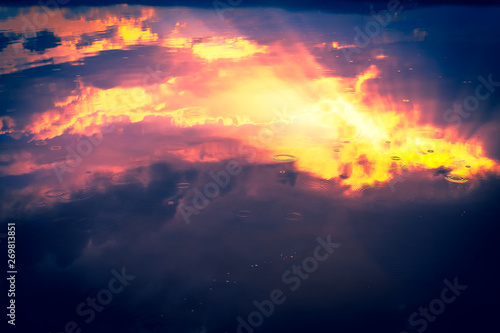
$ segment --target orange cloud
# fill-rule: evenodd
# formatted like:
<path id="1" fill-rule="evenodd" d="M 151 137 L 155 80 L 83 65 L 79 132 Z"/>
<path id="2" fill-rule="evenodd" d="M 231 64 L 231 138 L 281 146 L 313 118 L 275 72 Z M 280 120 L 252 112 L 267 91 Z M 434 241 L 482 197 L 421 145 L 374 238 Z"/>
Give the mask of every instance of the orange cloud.
<path id="1" fill-rule="evenodd" d="M 184 50 L 172 54 L 173 64 L 185 63 L 185 73 L 144 86 L 142 80 L 107 89 L 83 85 L 75 94 L 55 103 L 52 109 L 34 115 L 30 122 L 21 132 L 33 136 L 32 140 L 52 139 L 67 134 L 89 135 L 99 131 L 99 127 L 110 122 L 131 123 L 158 123 L 167 127 L 217 127 L 217 136 L 252 143 L 262 152 L 255 162 L 272 162 L 274 154 L 286 154 L 295 156 L 294 165 L 298 170 L 322 179 L 338 179 L 339 183 L 352 190 L 390 181 L 403 170 L 428 170 L 444 167 L 452 170 L 452 175 L 473 179 L 490 172 L 498 172 L 497 162 L 485 156 L 482 143 L 462 140 L 453 129 L 440 128 L 432 124 L 420 124 L 422 113 L 418 105 L 404 105 L 378 93 L 376 88 L 379 69 L 373 65 L 352 78 L 327 76 L 325 69 L 302 43 L 288 45 L 277 42 L 267 45 L 261 45 L 243 36 L 228 37 L 224 36 L 200 37 L 187 33 L 188 24 L 177 24 L 173 31 L 162 37 L 142 27 L 142 22 L 154 16 L 154 12 L 147 9 L 141 19 L 129 19 L 118 17 L 95 21 L 91 30 L 104 29 L 110 24 L 118 26 L 115 38 L 95 42 L 87 47 L 76 48 L 77 40 L 69 40 L 39 56 L 54 57 L 56 62 L 80 59 L 84 53 L 145 43 Z M 173 156 L 189 161 L 202 160 L 216 161 L 238 154 L 234 149 L 214 144 L 205 144 L 175 152 Z M 69 25 L 74 29 L 85 24 L 77 20 Z M 10 132 L 15 124 L 6 118 L 7 127 Z M 54 29 L 65 25 L 55 20 Z M 332 47 L 338 49 L 342 47 L 333 41 Z"/>
<path id="2" fill-rule="evenodd" d="M 14 33 L 23 35 L 23 39 L 11 44 L 0 54 L 1 74 L 9 73 L 28 68 L 45 65 L 43 61 L 50 61 L 55 64 L 70 62 L 75 62 L 82 59 L 86 56 L 94 55 L 101 51 L 123 49 L 131 45 L 154 43 L 158 38 L 157 33 L 152 33 L 150 28 L 143 28 L 143 22 L 155 20 L 155 11 L 151 8 L 138 7 L 142 16 L 131 18 L 118 10 L 108 15 L 99 15 L 101 11 L 106 13 L 105 9 L 93 8 L 97 18 L 93 19 L 82 15 L 78 18 L 67 19 L 64 15 L 68 15 L 70 10 L 65 8 L 51 10 L 49 15 L 37 6 L 30 7 L 29 12 L 20 16 L 12 17 L 0 23 L 0 30 L 10 31 Z M 60 45 L 47 49 L 42 53 L 32 52 L 23 48 L 22 43 L 27 38 L 35 37 L 40 30 L 47 30 L 52 32 L 61 39 Z M 91 43 L 82 43 L 86 37 L 104 33 L 111 28 L 117 28 L 117 35 L 112 38 L 105 37 L 97 38 Z M 23 62 L 15 61 L 21 56 L 26 58 Z M 123 9 L 129 8 L 126 5 Z"/>

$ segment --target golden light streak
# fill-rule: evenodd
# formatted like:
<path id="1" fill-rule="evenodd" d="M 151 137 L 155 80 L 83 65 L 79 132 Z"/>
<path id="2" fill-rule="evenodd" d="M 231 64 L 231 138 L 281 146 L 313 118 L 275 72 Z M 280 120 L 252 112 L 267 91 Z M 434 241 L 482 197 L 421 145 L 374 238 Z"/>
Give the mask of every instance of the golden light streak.
<path id="1" fill-rule="evenodd" d="M 241 37 L 237 37 L 235 38 L 214 38 L 207 42 L 196 44 L 193 47 L 193 53 L 202 58 L 209 61 L 212 61 L 220 59 L 237 59 L 247 58 L 256 54 L 257 53 L 265 53 L 267 48 L 266 46 L 261 46 L 251 41 L 246 40 Z"/>
<path id="2" fill-rule="evenodd" d="M 331 45 L 333 49 L 339 50 L 340 49 L 351 48 L 355 48 L 358 47 L 354 44 L 350 44 L 342 45 L 341 46 L 339 42 L 333 41 Z"/>

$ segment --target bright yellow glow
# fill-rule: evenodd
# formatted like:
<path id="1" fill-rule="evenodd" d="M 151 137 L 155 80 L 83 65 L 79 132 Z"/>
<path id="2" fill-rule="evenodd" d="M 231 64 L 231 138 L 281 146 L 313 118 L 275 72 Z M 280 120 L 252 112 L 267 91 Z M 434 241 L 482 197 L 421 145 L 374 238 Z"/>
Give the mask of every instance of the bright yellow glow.
<path id="1" fill-rule="evenodd" d="M 238 38 L 213 39 L 208 42 L 201 43 L 193 45 L 193 53 L 204 59 L 211 61 L 219 59 L 240 59 L 249 57 L 257 53 L 266 53 L 266 46 L 261 46 L 251 41 L 246 40 L 241 37 L 236 37 Z"/>
<path id="2" fill-rule="evenodd" d="M 335 41 L 333 41 L 331 45 L 333 49 L 340 49 L 357 47 L 356 45 L 352 44 L 340 45 L 340 43 Z"/>
<path id="3" fill-rule="evenodd" d="M 65 20 L 62 9 L 55 12 L 47 27 L 63 38 L 61 44 L 40 54 L 25 51 L 26 63 L 52 59 L 56 63 L 82 60 L 86 56 L 105 50 L 122 49 L 138 44 L 151 44 L 167 48 L 157 63 L 166 65 L 165 52 L 176 52 L 167 55 L 173 69 L 183 68 L 176 74 L 169 74 L 165 80 L 148 80 L 147 87 L 142 79 L 150 72 L 130 73 L 130 81 L 109 89 L 80 85 L 73 95 L 56 102 L 51 110 L 34 114 L 31 122 L 22 129 L 22 134 L 33 135 L 33 140 L 52 139 L 65 133 L 89 135 L 98 131 L 100 126 L 112 122 L 136 123 L 141 122 L 180 127 L 205 126 L 216 131 L 217 136 L 250 143 L 259 149 L 255 162 L 283 163 L 283 160 L 275 160 L 275 156 L 293 156 L 295 168 L 321 179 L 335 179 L 351 191 L 391 180 L 402 170 L 425 170 L 443 167 L 452 170 L 451 182 L 461 182 L 462 177 L 471 181 L 487 172 L 499 172 L 497 163 L 485 156 L 482 143 L 461 139 L 456 131 L 422 123 L 420 106 L 408 100 L 397 101 L 377 93 L 379 68 L 371 66 L 352 78 L 329 76 L 303 43 L 289 44 L 276 42 L 263 46 L 243 36 L 221 36 L 201 37 L 188 33 L 188 24 L 179 23 L 161 38 L 142 23 L 155 17 L 154 10 L 144 9 L 140 18 L 132 19 L 118 15 L 87 22 L 84 17 L 73 20 Z M 190 161 L 214 161 L 239 155 L 237 148 L 208 143 L 171 153 Z M 111 37 L 99 39 L 88 45 L 82 45 L 82 35 L 105 31 L 116 26 L 116 34 Z M 11 118 L 4 116 L 2 134 L 12 133 L 15 125 Z M 6 71 L 20 70 L 7 56 L 3 59 Z M 327 42 L 318 45 L 327 48 L 340 49 L 353 46 Z M 0 23 L 0 30 L 6 30 L 6 22 L 15 23 L 9 19 Z M 376 59 L 388 58 L 381 54 Z"/>
<path id="4" fill-rule="evenodd" d="M 139 27 L 124 25 L 118 26 L 118 35 L 123 42 L 127 45 L 131 45 L 140 44 L 144 42 L 149 42 L 156 41 L 158 38 L 157 34 L 151 33 L 150 29 L 143 30 Z"/>

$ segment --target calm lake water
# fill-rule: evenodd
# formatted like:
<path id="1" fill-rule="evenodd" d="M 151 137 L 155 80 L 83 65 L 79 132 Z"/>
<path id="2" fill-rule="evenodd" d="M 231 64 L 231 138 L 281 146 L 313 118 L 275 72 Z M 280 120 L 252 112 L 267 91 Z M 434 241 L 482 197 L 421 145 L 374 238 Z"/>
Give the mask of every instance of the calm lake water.
<path id="1" fill-rule="evenodd" d="M 500 120 L 499 7 L 445 6 L 432 7 L 386 3 L 341 11 L 246 7 L 241 1 L 221 1 L 207 8 L 159 7 L 124 5 L 100 6 L 0 7 L 0 170 L 2 278 L 2 322 L 9 332 L 173 332 L 177 333 L 356 332 L 464 332 L 493 331 L 500 306 L 498 258 L 500 149 L 498 135 Z"/>

